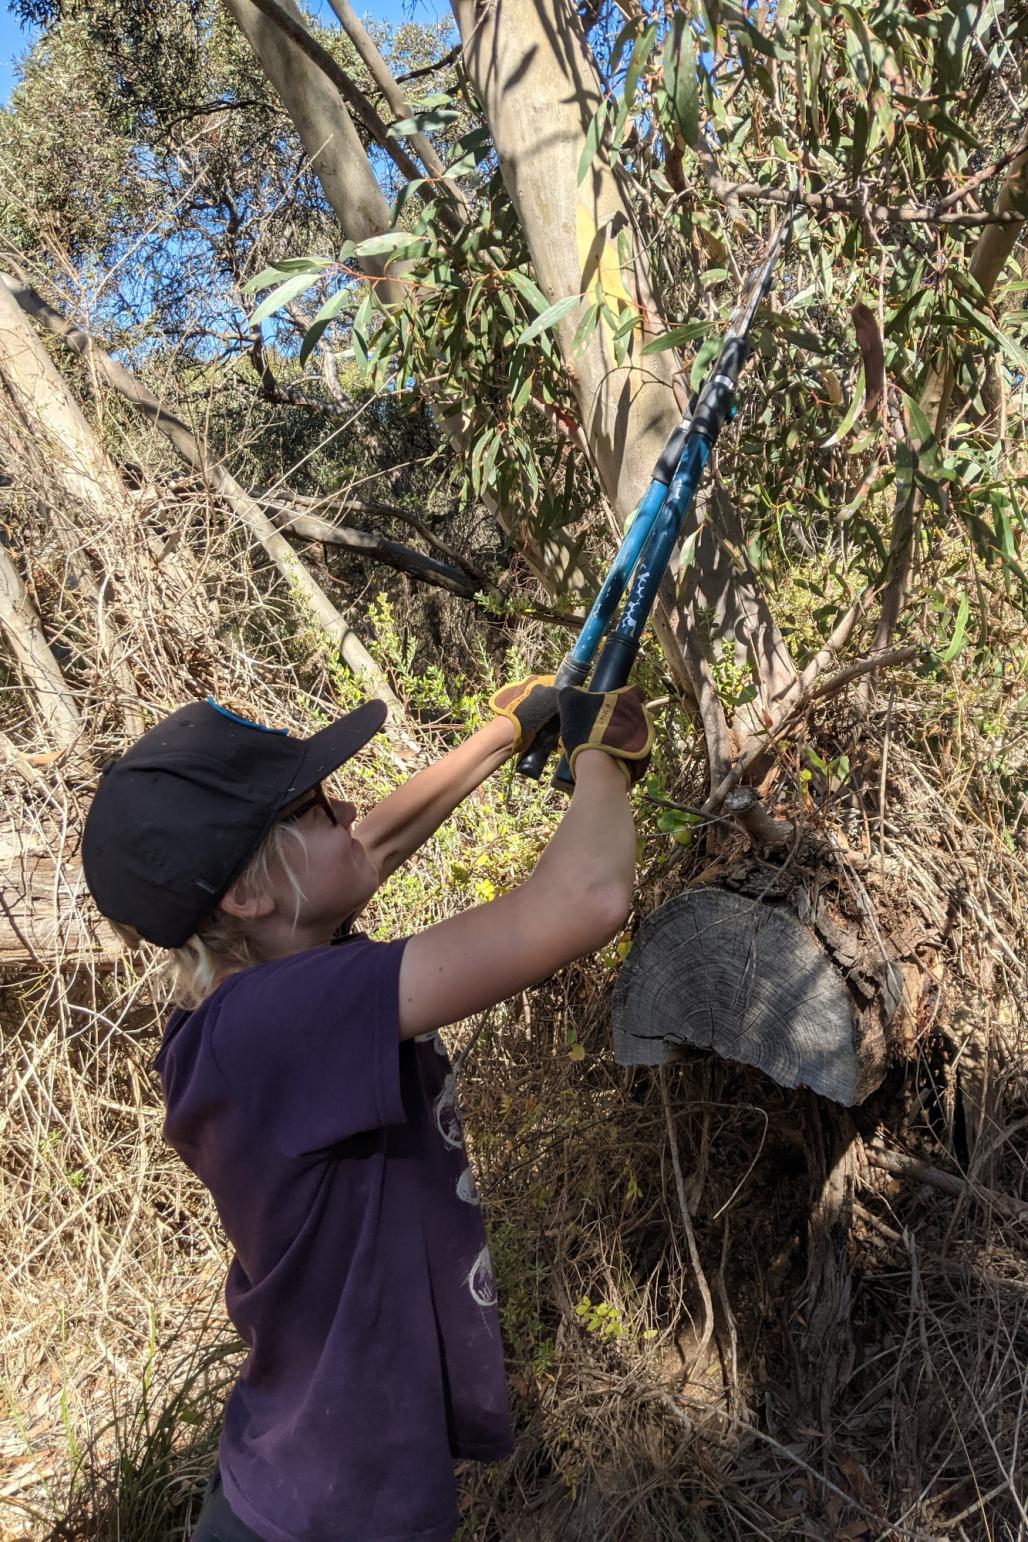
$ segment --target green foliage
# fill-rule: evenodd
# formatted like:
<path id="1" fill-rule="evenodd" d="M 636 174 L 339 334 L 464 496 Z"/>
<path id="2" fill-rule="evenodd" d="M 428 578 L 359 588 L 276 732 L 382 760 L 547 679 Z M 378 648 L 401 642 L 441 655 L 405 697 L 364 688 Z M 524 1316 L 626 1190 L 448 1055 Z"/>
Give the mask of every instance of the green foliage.
<path id="1" fill-rule="evenodd" d="M 583 1330 L 601 1340 L 620 1339 L 625 1331 L 621 1312 L 617 1307 L 602 1300 L 595 1302 L 588 1296 L 583 1296 L 574 1308 Z"/>
<path id="2" fill-rule="evenodd" d="M 379 593 L 368 606 L 368 619 L 374 631 L 377 661 L 386 668 L 412 707 L 420 712 L 459 721 L 464 720 L 472 704 L 467 698 L 454 697 L 450 689 L 457 684 L 451 679 L 449 686 L 440 667 L 432 665 L 417 672 L 415 668 L 419 651 L 415 638 L 401 638 L 390 602 L 384 593 Z"/>
<path id="3" fill-rule="evenodd" d="M 645 6 L 624 24 L 606 56 L 606 89 L 582 136 L 579 182 L 602 147 L 623 172 L 643 234 L 660 232 L 649 251 L 674 312 L 690 318 L 649 342 L 647 352 L 699 343 L 689 371 L 694 388 L 714 350 L 753 236 L 763 223 L 759 198 L 738 208 L 704 193 L 698 151 L 715 159 L 720 178 L 759 189 L 832 187 L 870 207 L 924 206 L 965 180 L 989 157 L 1007 149 L 1016 125 L 995 107 L 1009 89 L 1012 26 L 1000 8 L 847 5 L 798 0 L 757 17 L 734 5 L 705 6 L 665 27 L 662 8 Z M 967 268 L 980 228 L 799 213 L 780 311 L 760 315 L 736 432 L 722 444 L 722 473 L 741 506 L 766 586 L 785 585 L 798 552 L 827 543 L 842 576 L 841 609 L 856 586 L 881 580 L 888 541 L 875 502 L 919 488 L 946 527 L 960 526 L 982 562 L 1007 568 L 1012 598 L 1022 592 L 1020 482 L 995 431 L 995 393 L 1023 394 L 1028 357 L 1004 315 L 1016 290 L 1001 287 L 987 302 Z M 582 523 L 595 486 L 588 457 L 552 438 L 550 423 L 579 424 L 554 328 L 578 306 L 581 314 L 571 353 L 603 326 L 623 360 L 636 317 L 615 310 L 606 295 L 545 297 L 537 286 L 506 189 L 487 158 L 488 133 L 467 93 L 440 93 L 418 119 L 429 132 L 464 117 L 473 124 L 454 160 L 472 203 L 473 217 L 456 236 L 439 227 L 433 208 L 402 199 L 398 250 L 407 261 L 408 303 L 383 317 L 367 296 L 352 322 L 352 354 L 376 387 L 402 394 L 422 379 L 461 418 L 464 435 L 463 491 L 533 511 L 539 535 Z M 876 317 L 892 399 L 872 411 L 848 312 L 858 300 Z M 943 442 L 937 441 L 918 399 L 930 372 L 950 363 L 961 417 Z M 736 708 L 747 685 L 721 693 Z M 842 611 L 825 607 L 821 619 L 828 630 Z"/>

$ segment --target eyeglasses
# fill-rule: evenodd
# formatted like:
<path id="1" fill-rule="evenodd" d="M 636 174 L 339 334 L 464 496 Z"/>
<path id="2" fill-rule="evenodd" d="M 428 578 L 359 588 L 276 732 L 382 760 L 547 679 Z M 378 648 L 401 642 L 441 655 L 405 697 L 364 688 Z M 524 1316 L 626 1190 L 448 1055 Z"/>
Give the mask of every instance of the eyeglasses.
<path id="1" fill-rule="evenodd" d="M 298 807 L 283 815 L 280 822 L 285 823 L 300 819 L 314 808 L 321 808 L 333 826 L 338 826 L 338 820 L 324 791 L 322 784 L 318 783 L 312 792 L 311 796 Z"/>

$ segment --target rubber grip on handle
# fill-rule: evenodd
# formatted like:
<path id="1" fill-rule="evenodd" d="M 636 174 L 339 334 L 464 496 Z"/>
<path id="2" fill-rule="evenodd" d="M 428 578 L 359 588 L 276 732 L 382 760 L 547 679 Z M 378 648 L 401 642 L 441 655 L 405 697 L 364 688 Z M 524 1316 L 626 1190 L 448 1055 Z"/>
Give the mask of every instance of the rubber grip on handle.
<path id="1" fill-rule="evenodd" d="M 607 640 L 588 687 L 589 691 L 604 692 L 615 689 L 627 684 L 639 649 L 639 639 L 627 639 L 614 632 Z M 552 779 L 552 787 L 570 793 L 574 785 L 569 764 L 566 757 L 562 756 Z"/>
<path id="2" fill-rule="evenodd" d="M 519 774 L 534 780 L 540 780 L 547 761 L 556 748 L 559 741 L 559 719 L 555 716 L 552 722 L 538 732 L 531 747 L 517 762 L 516 770 Z M 572 685 L 580 685 L 587 678 L 590 662 L 578 663 L 570 653 L 564 657 L 554 677 L 555 688 L 559 689 Z"/>
<path id="3" fill-rule="evenodd" d="M 516 768 L 518 774 L 534 780 L 540 780 L 549 756 L 556 750 L 559 739 L 559 719 L 555 718 L 538 732 L 530 749 L 517 761 Z"/>

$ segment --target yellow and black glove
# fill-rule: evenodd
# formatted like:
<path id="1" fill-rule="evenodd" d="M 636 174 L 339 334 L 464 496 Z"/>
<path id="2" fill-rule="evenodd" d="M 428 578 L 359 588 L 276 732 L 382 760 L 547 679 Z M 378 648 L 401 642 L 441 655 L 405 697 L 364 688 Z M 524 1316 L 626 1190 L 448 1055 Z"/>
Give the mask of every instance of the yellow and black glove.
<path id="1" fill-rule="evenodd" d="M 514 750 L 521 756 L 529 750 L 538 732 L 558 715 L 558 693 L 554 688 L 552 675 L 533 675 L 521 681 L 502 686 L 491 698 L 490 706 L 495 715 L 507 717 L 515 727 Z"/>
<path id="2" fill-rule="evenodd" d="M 649 763 L 654 737 L 653 723 L 644 703 L 644 695 L 638 686 L 626 686 L 606 692 L 593 692 L 577 687 L 566 687 L 559 692 L 561 743 L 573 776 L 576 757 L 583 749 L 600 749 L 619 762 L 630 787 L 644 775 Z"/>

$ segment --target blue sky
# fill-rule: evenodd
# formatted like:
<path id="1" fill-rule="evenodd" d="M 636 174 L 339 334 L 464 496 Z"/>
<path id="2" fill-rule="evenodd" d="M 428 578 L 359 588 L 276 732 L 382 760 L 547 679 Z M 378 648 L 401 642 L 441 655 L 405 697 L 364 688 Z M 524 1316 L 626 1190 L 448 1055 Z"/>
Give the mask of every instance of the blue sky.
<path id="1" fill-rule="evenodd" d="M 31 45 L 32 33 L 23 29 L 4 1 L 0 0 L 0 103 L 6 102 L 16 81 L 16 61 Z M 453 15 L 444 0 L 374 0 L 362 5 L 359 0 L 355 0 L 355 8 L 361 15 L 392 22 L 414 18 L 425 23 Z M 331 12 L 327 0 L 316 0 L 308 7 L 316 13 L 324 12 L 330 18 Z"/>
<path id="2" fill-rule="evenodd" d="M 23 31 L 17 20 L 4 5 L 0 4 L 0 101 L 6 101 L 15 82 L 14 62 L 31 45 L 31 35 Z"/>

